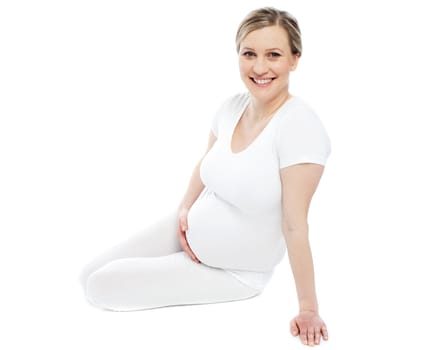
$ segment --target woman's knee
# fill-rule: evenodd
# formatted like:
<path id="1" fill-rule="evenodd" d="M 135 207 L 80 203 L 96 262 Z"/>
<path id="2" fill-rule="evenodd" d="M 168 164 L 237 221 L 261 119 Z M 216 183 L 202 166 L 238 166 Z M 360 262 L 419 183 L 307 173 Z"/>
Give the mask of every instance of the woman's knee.
<path id="1" fill-rule="evenodd" d="M 119 306 L 114 304 L 116 304 L 115 292 L 116 290 L 115 286 L 119 284 L 117 273 L 113 270 L 109 268 L 108 264 L 93 272 L 86 278 L 85 285 L 85 290 L 86 296 L 89 302 L 93 305 L 97 307 L 109 310 L 119 310 Z"/>
<path id="2" fill-rule="evenodd" d="M 81 270 L 79 275 L 78 280 L 84 290 L 86 289 L 87 282 L 89 277 L 94 271 L 94 269 L 91 269 L 89 265 L 85 265 Z"/>
<path id="3" fill-rule="evenodd" d="M 96 307 L 114 311 L 124 311 L 133 310 L 136 302 L 144 297 L 142 290 L 146 280 L 144 272 L 140 269 L 139 258 L 125 258 L 111 261 L 89 275 L 86 284 L 86 295 L 89 302 Z"/>

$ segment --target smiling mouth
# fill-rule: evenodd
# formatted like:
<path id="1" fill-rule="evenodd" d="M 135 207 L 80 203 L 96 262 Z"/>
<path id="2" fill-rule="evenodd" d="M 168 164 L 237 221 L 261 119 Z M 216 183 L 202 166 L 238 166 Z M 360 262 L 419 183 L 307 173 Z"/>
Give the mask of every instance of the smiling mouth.
<path id="1" fill-rule="evenodd" d="M 252 77 L 250 78 L 256 85 L 261 86 L 266 86 L 270 84 L 275 78 L 259 79 L 257 79 Z"/>

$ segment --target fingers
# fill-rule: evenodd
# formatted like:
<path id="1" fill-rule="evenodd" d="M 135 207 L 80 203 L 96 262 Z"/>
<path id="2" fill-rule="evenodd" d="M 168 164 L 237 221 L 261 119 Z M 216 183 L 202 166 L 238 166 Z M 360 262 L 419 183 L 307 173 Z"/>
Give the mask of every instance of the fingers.
<path id="1" fill-rule="evenodd" d="M 301 342 L 305 345 L 307 345 L 307 332 L 305 331 L 300 331 L 300 336 Z"/>
<path id="2" fill-rule="evenodd" d="M 194 262 L 199 263 L 200 263 L 200 261 L 197 257 L 193 252 L 189 246 L 189 245 L 185 237 L 185 234 L 182 234 L 180 239 L 182 247 L 184 250 L 190 257 Z"/>
<path id="3" fill-rule="evenodd" d="M 192 260 L 197 263 L 200 263 L 200 261 L 197 257 L 192 251 L 190 248 L 188 253 Z"/>
<path id="4" fill-rule="evenodd" d="M 307 336 L 307 344 L 311 346 L 315 345 L 314 344 L 315 333 L 315 329 L 311 327 L 309 329 L 308 327 Z"/>
<path id="5" fill-rule="evenodd" d="M 299 330 L 297 326 L 297 324 L 294 318 L 290 323 L 290 331 L 293 336 L 297 336 L 299 334 Z"/>
<path id="6" fill-rule="evenodd" d="M 315 345 L 319 345 L 321 340 L 321 334 L 323 338 L 323 339 L 327 341 L 328 339 L 328 335 L 327 330 L 324 325 L 322 328 L 317 327 L 315 328 L 309 327 L 306 332 L 305 330 L 303 336 L 301 334 L 301 339 L 304 345 L 308 345 L 312 346 Z"/>
<path id="7" fill-rule="evenodd" d="M 323 339 L 327 341 L 328 339 L 328 332 L 325 324 L 324 324 L 321 329 L 321 333 L 323 337 Z"/>
<path id="8" fill-rule="evenodd" d="M 192 260 L 197 263 L 200 263 L 200 261 L 197 257 L 192 251 L 186 239 L 186 237 L 185 233 L 188 228 L 187 220 L 183 218 L 179 218 L 178 233 L 180 243 L 183 249 Z"/>
<path id="9" fill-rule="evenodd" d="M 314 340 L 316 345 L 319 345 L 320 343 L 321 333 L 321 329 L 318 327 L 316 327 L 315 330 L 315 338 Z"/>
<path id="10" fill-rule="evenodd" d="M 321 341 L 321 335 L 324 340 L 328 340 L 328 334 L 326 326 L 324 323 L 319 323 L 319 322 L 312 324 L 313 323 L 304 322 L 300 319 L 294 318 L 290 323 L 290 331 L 293 336 L 299 336 L 300 340 L 302 344 L 310 346 L 319 345 Z"/>

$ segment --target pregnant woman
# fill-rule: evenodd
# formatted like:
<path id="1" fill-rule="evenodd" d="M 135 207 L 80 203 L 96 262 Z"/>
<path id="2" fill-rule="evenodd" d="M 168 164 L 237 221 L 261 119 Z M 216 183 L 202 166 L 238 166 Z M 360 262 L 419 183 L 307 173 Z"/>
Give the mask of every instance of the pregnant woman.
<path id="1" fill-rule="evenodd" d="M 177 210 L 97 258 L 86 266 L 81 273 L 81 282 L 90 303 L 104 309 L 121 311 L 138 310 L 177 305 L 213 303 L 247 299 L 259 295 L 268 283 L 276 267 L 283 258 L 287 250 L 296 285 L 300 313 L 291 320 L 291 332 L 305 344 L 312 345 L 319 344 L 321 338 L 328 339 L 326 327 L 318 312 L 312 257 L 308 237 L 307 215 L 311 200 L 323 173 L 325 163 L 330 153 L 330 142 L 321 120 L 309 105 L 289 92 L 289 74 L 295 70 L 302 52 L 300 29 L 295 18 L 287 12 L 271 8 L 262 8 L 252 12 L 240 23 L 236 38 L 240 74 L 247 91 L 228 98 L 215 113 L 206 152 L 195 168 L 182 201 Z"/>

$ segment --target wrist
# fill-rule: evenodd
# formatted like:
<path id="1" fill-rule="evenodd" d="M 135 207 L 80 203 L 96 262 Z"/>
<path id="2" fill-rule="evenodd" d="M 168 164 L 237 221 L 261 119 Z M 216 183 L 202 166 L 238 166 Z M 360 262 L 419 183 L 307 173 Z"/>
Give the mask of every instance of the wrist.
<path id="1" fill-rule="evenodd" d="M 318 309 L 304 309 L 300 308 L 299 312 L 300 314 L 303 313 L 310 313 L 318 315 L 319 314 Z"/>
<path id="2" fill-rule="evenodd" d="M 178 207 L 177 210 L 180 211 L 188 211 L 190 207 L 190 206 L 183 202 L 181 202 Z"/>
<path id="3" fill-rule="evenodd" d="M 185 217 L 183 216 L 187 217 L 190 209 L 190 207 L 186 206 L 179 206 L 177 210 L 177 215 L 180 217 Z"/>
<path id="4" fill-rule="evenodd" d="M 313 312 L 318 314 L 318 304 L 314 302 L 308 302 L 304 301 L 299 303 L 299 312 Z"/>

